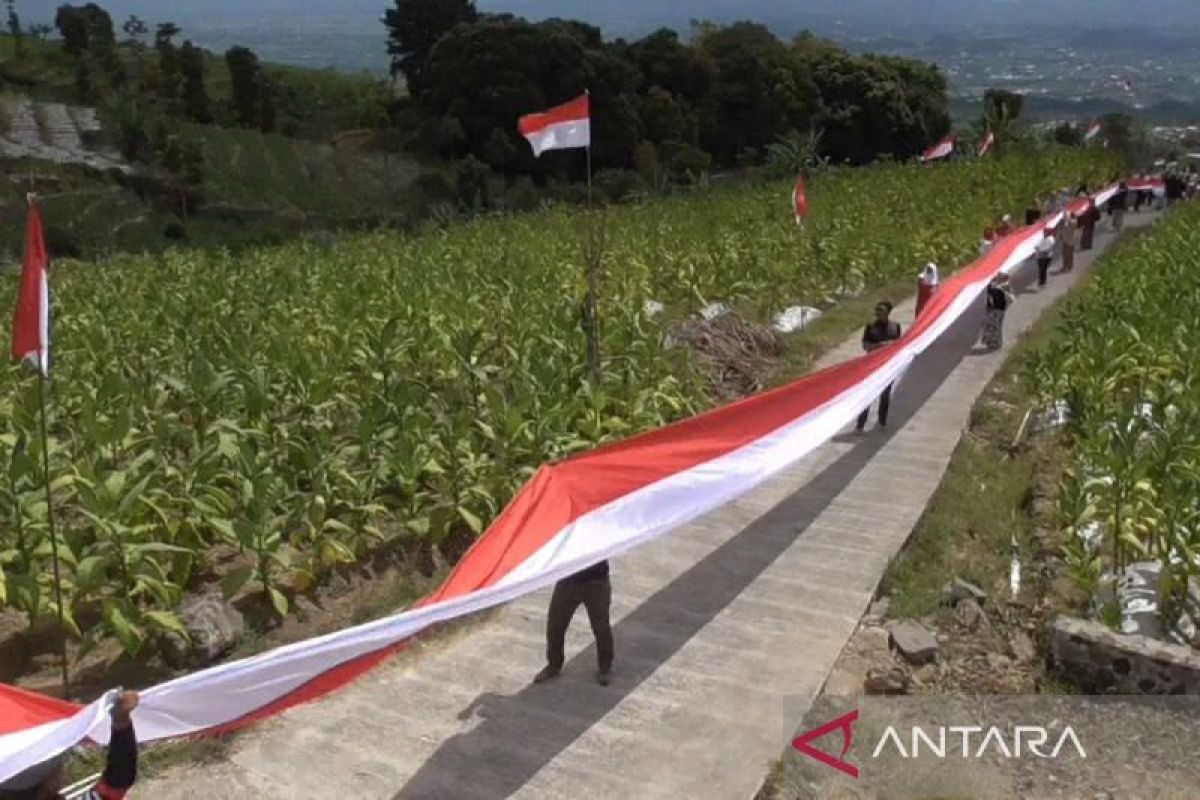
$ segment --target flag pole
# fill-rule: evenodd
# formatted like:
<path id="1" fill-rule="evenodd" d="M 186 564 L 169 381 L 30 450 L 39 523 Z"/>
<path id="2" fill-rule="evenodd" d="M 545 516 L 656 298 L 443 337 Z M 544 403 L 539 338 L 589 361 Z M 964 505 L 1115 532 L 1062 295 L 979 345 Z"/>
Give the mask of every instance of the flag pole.
<path id="1" fill-rule="evenodd" d="M 45 356 L 39 353 L 38 391 L 44 479 L 47 507 L 47 517 L 52 545 L 52 564 L 55 596 L 58 612 L 61 637 L 60 646 L 63 692 L 64 699 L 69 699 L 69 673 L 67 651 L 67 632 L 65 622 L 65 610 L 63 605 L 57 535 L 53 510 L 49 461 L 45 388 L 46 379 L 44 370 L 45 364 L 41 363 Z"/>
<path id="2" fill-rule="evenodd" d="M 585 159 L 588 201 L 588 208 L 589 212 L 592 210 L 593 204 L 592 173 L 590 123 L 590 91 L 585 88 L 585 95 L 589 100 L 589 117 L 588 121 L 589 127 L 588 143 L 585 149 Z"/>
<path id="3" fill-rule="evenodd" d="M 69 670 L 67 652 L 67 631 L 65 623 L 65 610 L 63 602 L 58 540 L 54 517 L 50 474 L 45 383 L 49 368 L 48 357 L 48 343 L 43 340 L 39 345 L 37 357 L 39 416 L 43 466 L 43 474 L 47 507 L 47 519 L 52 545 L 52 567 L 55 597 L 58 613 L 60 633 L 60 651 L 63 691 L 63 699 L 69 699 Z M 28 206 L 34 207 L 37 195 L 31 191 L 26 196 Z M 17 512 L 20 516 L 21 511 L 18 503 Z M 46 297 L 43 302 L 48 303 L 50 298 Z"/>

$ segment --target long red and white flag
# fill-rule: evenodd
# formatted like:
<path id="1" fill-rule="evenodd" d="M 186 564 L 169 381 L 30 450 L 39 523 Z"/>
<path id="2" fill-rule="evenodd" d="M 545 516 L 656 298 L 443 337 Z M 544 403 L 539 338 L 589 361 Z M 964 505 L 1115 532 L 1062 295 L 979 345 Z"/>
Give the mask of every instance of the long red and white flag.
<path id="1" fill-rule="evenodd" d="M 805 182 L 802 174 L 798 174 L 796 180 L 791 197 L 793 213 L 797 224 L 802 224 L 804 220 L 808 215 L 809 209 Z"/>
<path id="2" fill-rule="evenodd" d="M 49 295 L 48 274 L 49 262 L 39 208 L 30 196 L 26 227 L 25 246 L 20 285 L 14 314 L 11 351 L 13 359 L 18 361 L 29 360 L 44 376 L 49 374 Z"/>
<path id="3" fill-rule="evenodd" d="M 529 142 L 536 157 L 549 150 L 580 148 L 590 147 L 590 110 L 589 95 L 585 93 L 576 99 L 543 112 L 530 114 L 520 117 L 518 124 L 519 131 Z"/>
<path id="4" fill-rule="evenodd" d="M 921 157 L 921 162 L 926 162 L 943 159 L 949 156 L 953 153 L 955 145 L 955 138 L 952 134 L 943 139 L 938 143 L 924 152 Z"/>
<path id="5" fill-rule="evenodd" d="M 995 275 L 1012 271 L 1032 257 L 1046 226 L 1056 225 L 1061 214 L 1009 234 L 975 262 L 944 282 L 913 326 L 897 342 L 764 393 L 541 468 L 465 555 L 438 590 L 406 612 L 192 673 L 145 690 L 134 718 L 140 742 L 233 730 L 334 691 L 377 664 L 424 628 L 517 599 L 604 559 L 613 558 L 664 535 L 747 492 L 803 458 L 843 429 L 972 306 Z M 87 739 L 105 744 L 112 693 L 82 708 L 0 684 L 0 782 Z M 1116 190 L 1111 186 L 1094 199 L 1101 206 Z M 1089 202 L 1081 197 L 1070 207 L 1073 212 Z"/>
<path id="6" fill-rule="evenodd" d="M 988 130 L 979 144 L 977 148 L 977 155 L 981 157 L 987 154 L 995 144 L 995 136 L 992 130 Z"/>
<path id="7" fill-rule="evenodd" d="M 1085 133 L 1084 138 L 1084 142 L 1090 142 L 1098 136 L 1099 136 L 1102 130 L 1101 122 L 1095 120 L 1089 127 Z"/>

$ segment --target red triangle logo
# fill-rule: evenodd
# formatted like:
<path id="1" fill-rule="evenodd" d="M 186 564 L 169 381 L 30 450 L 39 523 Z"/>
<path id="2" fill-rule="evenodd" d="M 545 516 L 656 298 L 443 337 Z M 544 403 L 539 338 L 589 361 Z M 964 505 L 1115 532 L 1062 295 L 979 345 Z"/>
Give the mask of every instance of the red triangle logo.
<path id="1" fill-rule="evenodd" d="M 860 776 L 858 768 L 844 759 L 852 744 L 853 738 L 853 724 L 859 718 L 859 711 L 856 709 L 819 727 L 811 730 L 795 738 L 792 743 L 794 749 L 826 765 L 836 769 L 856 779 Z M 842 731 L 842 745 L 840 755 L 836 758 L 823 751 L 813 747 L 812 743 L 834 731 Z"/>

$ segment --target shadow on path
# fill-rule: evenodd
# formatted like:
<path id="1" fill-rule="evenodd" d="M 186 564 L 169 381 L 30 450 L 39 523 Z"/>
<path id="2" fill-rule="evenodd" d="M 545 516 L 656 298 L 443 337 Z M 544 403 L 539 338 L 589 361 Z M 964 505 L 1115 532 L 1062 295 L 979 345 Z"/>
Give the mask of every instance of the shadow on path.
<path id="1" fill-rule="evenodd" d="M 796 540 L 887 442 L 895 429 L 901 428 L 972 350 L 982 321 L 985 303 L 982 298 L 930 349 L 917 360 L 893 392 L 890 432 L 872 428 L 863 436 L 841 436 L 836 441 L 852 441 L 856 446 L 801 488 L 645 601 L 614 626 L 617 658 L 611 687 L 601 688 L 590 679 L 595 665 L 594 645 L 568 661 L 559 681 L 529 686 L 510 696 L 483 693 L 458 715 L 463 721 L 477 715 L 482 721 L 473 729 L 446 740 L 392 800 L 498 798 L 509 797 L 631 693 L 739 595 Z M 1029 262 L 1012 277 L 1014 288 L 1028 286 L 1036 271 Z M 614 592 L 621 591 L 619 571 L 614 570 Z M 574 624 L 587 624 L 580 613 Z"/>

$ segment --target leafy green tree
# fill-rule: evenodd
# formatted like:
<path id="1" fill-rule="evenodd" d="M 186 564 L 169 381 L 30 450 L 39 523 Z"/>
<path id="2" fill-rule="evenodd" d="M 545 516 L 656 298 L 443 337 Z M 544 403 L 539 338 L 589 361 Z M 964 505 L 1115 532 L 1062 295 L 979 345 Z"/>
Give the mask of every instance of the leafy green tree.
<path id="1" fill-rule="evenodd" d="M 273 132 L 276 127 L 275 83 L 265 72 L 260 72 L 259 81 L 259 92 L 260 108 L 259 117 L 260 129 L 265 133 Z"/>
<path id="2" fill-rule="evenodd" d="M 83 6 L 62 5 L 58 8 L 55 18 L 55 25 L 62 36 L 64 49 L 72 55 L 80 55 L 89 50 L 98 52 L 112 49 L 115 43 L 112 19 L 106 11 L 94 3 L 89 3 Z"/>
<path id="3" fill-rule="evenodd" d="M 244 127 L 259 127 L 261 120 L 261 89 L 262 85 L 258 58 L 250 49 L 240 46 L 234 46 L 227 51 L 225 57 L 231 81 L 232 104 L 237 122 Z"/>
<path id="4" fill-rule="evenodd" d="M 918 153 L 932 141 L 948 132 L 950 125 L 944 80 L 936 68 L 892 58 L 868 56 L 859 58 L 843 51 L 835 54 L 826 54 L 811 62 L 824 107 L 821 123 L 824 133 L 822 152 L 838 163 L 865 164 L 882 155 L 908 158 Z"/>
<path id="5" fill-rule="evenodd" d="M 1055 143 L 1066 146 L 1079 146 L 1083 144 L 1083 132 L 1079 127 L 1068 122 L 1064 122 L 1056 126 L 1051 133 L 1051 138 Z"/>
<path id="6" fill-rule="evenodd" d="M 637 67 L 642 75 L 644 85 L 649 88 L 658 87 L 669 93 L 675 102 L 695 106 L 709 96 L 715 79 L 715 67 L 701 49 L 681 43 L 676 32 L 663 28 L 628 46 L 627 56 Z"/>
<path id="7" fill-rule="evenodd" d="M 684 107 L 676 101 L 668 90 L 654 85 L 641 100 L 640 106 L 642 123 L 646 139 L 654 143 L 661 143 L 667 141 L 689 141 L 694 139 L 694 126 L 689 119 Z"/>
<path id="8" fill-rule="evenodd" d="M 204 52 L 188 40 L 179 48 L 177 61 L 181 79 L 181 101 L 184 114 L 193 121 L 203 124 L 213 122 L 205 80 L 205 61 Z"/>
<path id="9" fill-rule="evenodd" d="M 501 128 L 495 128 L 483 148 L 483 160 L 494 169 L 503 172 L 507 172 L 517 158 L 519 150 L 514 135 Z"/>
<path id="10" fill-rule="evenodd" d="M 17 55 L 21 55 L 24 49 L 22 35 L 22 30 L 19 18 L 16 9 L 15 0 L 6 0 L 7 12 L 7 25 L 9 32 L 13 39 L 15 51 Z"/>
<path id="11" fill-rule="evenodd" d="M 699 48 L 711 59 L 716 71 L 711 101 L 702 124 L 701 142 L 718 163 L 731 163 L 744 151 L 762 149 L 780 135 L 792 129 L 806 130 L 818 118 L 821 108 L 821 96 L 808 63 L 797 56 L 763 26 L 751 23 L 737 24 L 708 32 L 700 39 Z"/>
<path id="12" fill-rule="evenodd" d="M 123 25 L 123 30 L 127 37 L 128 43 L 135 45 L 140 45 L 142 40 L 148 33 L 149 29 L 145 22 L 135 15 L 130 15 Z"/>
<path id="13" fill-rule="evenodd" d="M 421 103 L 432 117 L 452 116 L 461 122 L 469 152 L 480 153 L 495 128 L 515 129 L 518 116 L 563 102 L 578 95 L 587 87 L 583 48 L 576 39 L 560 30 L 547 29 L 510 17 L 484 17 L 475 24 L 459 26 L 445 35 L 433 50 L 429 64 L 430 83 Z M 533 167 L 533 159 L 524 147 L 522 159 L 528 169 Z M 593 138 L 600 139 L 598 129 Z"/>
<path id="14" fill-rule="evenodd" d="M 1021 116 L 1023 108 L 1023 94 L 1000 89 L 989 89 L 985 91 L 983 100 L 985 120 L 999 124 L 1006 124 L 1017 121 Z"/>
<path id="15" fill-rule="evenodd" d="M 388 31 L 388 53 L 391 58 L 391 73 L 404 75 L 410 93 L 415 97 L 421 97 L 430 85 L 429 62 L 434 48 L 440 38 L 457 25 L 476 21 L 477 15 L 474 3 L 469 0 L 395 0 L 395 7 L 386 10 L 383 21 Z"/>

